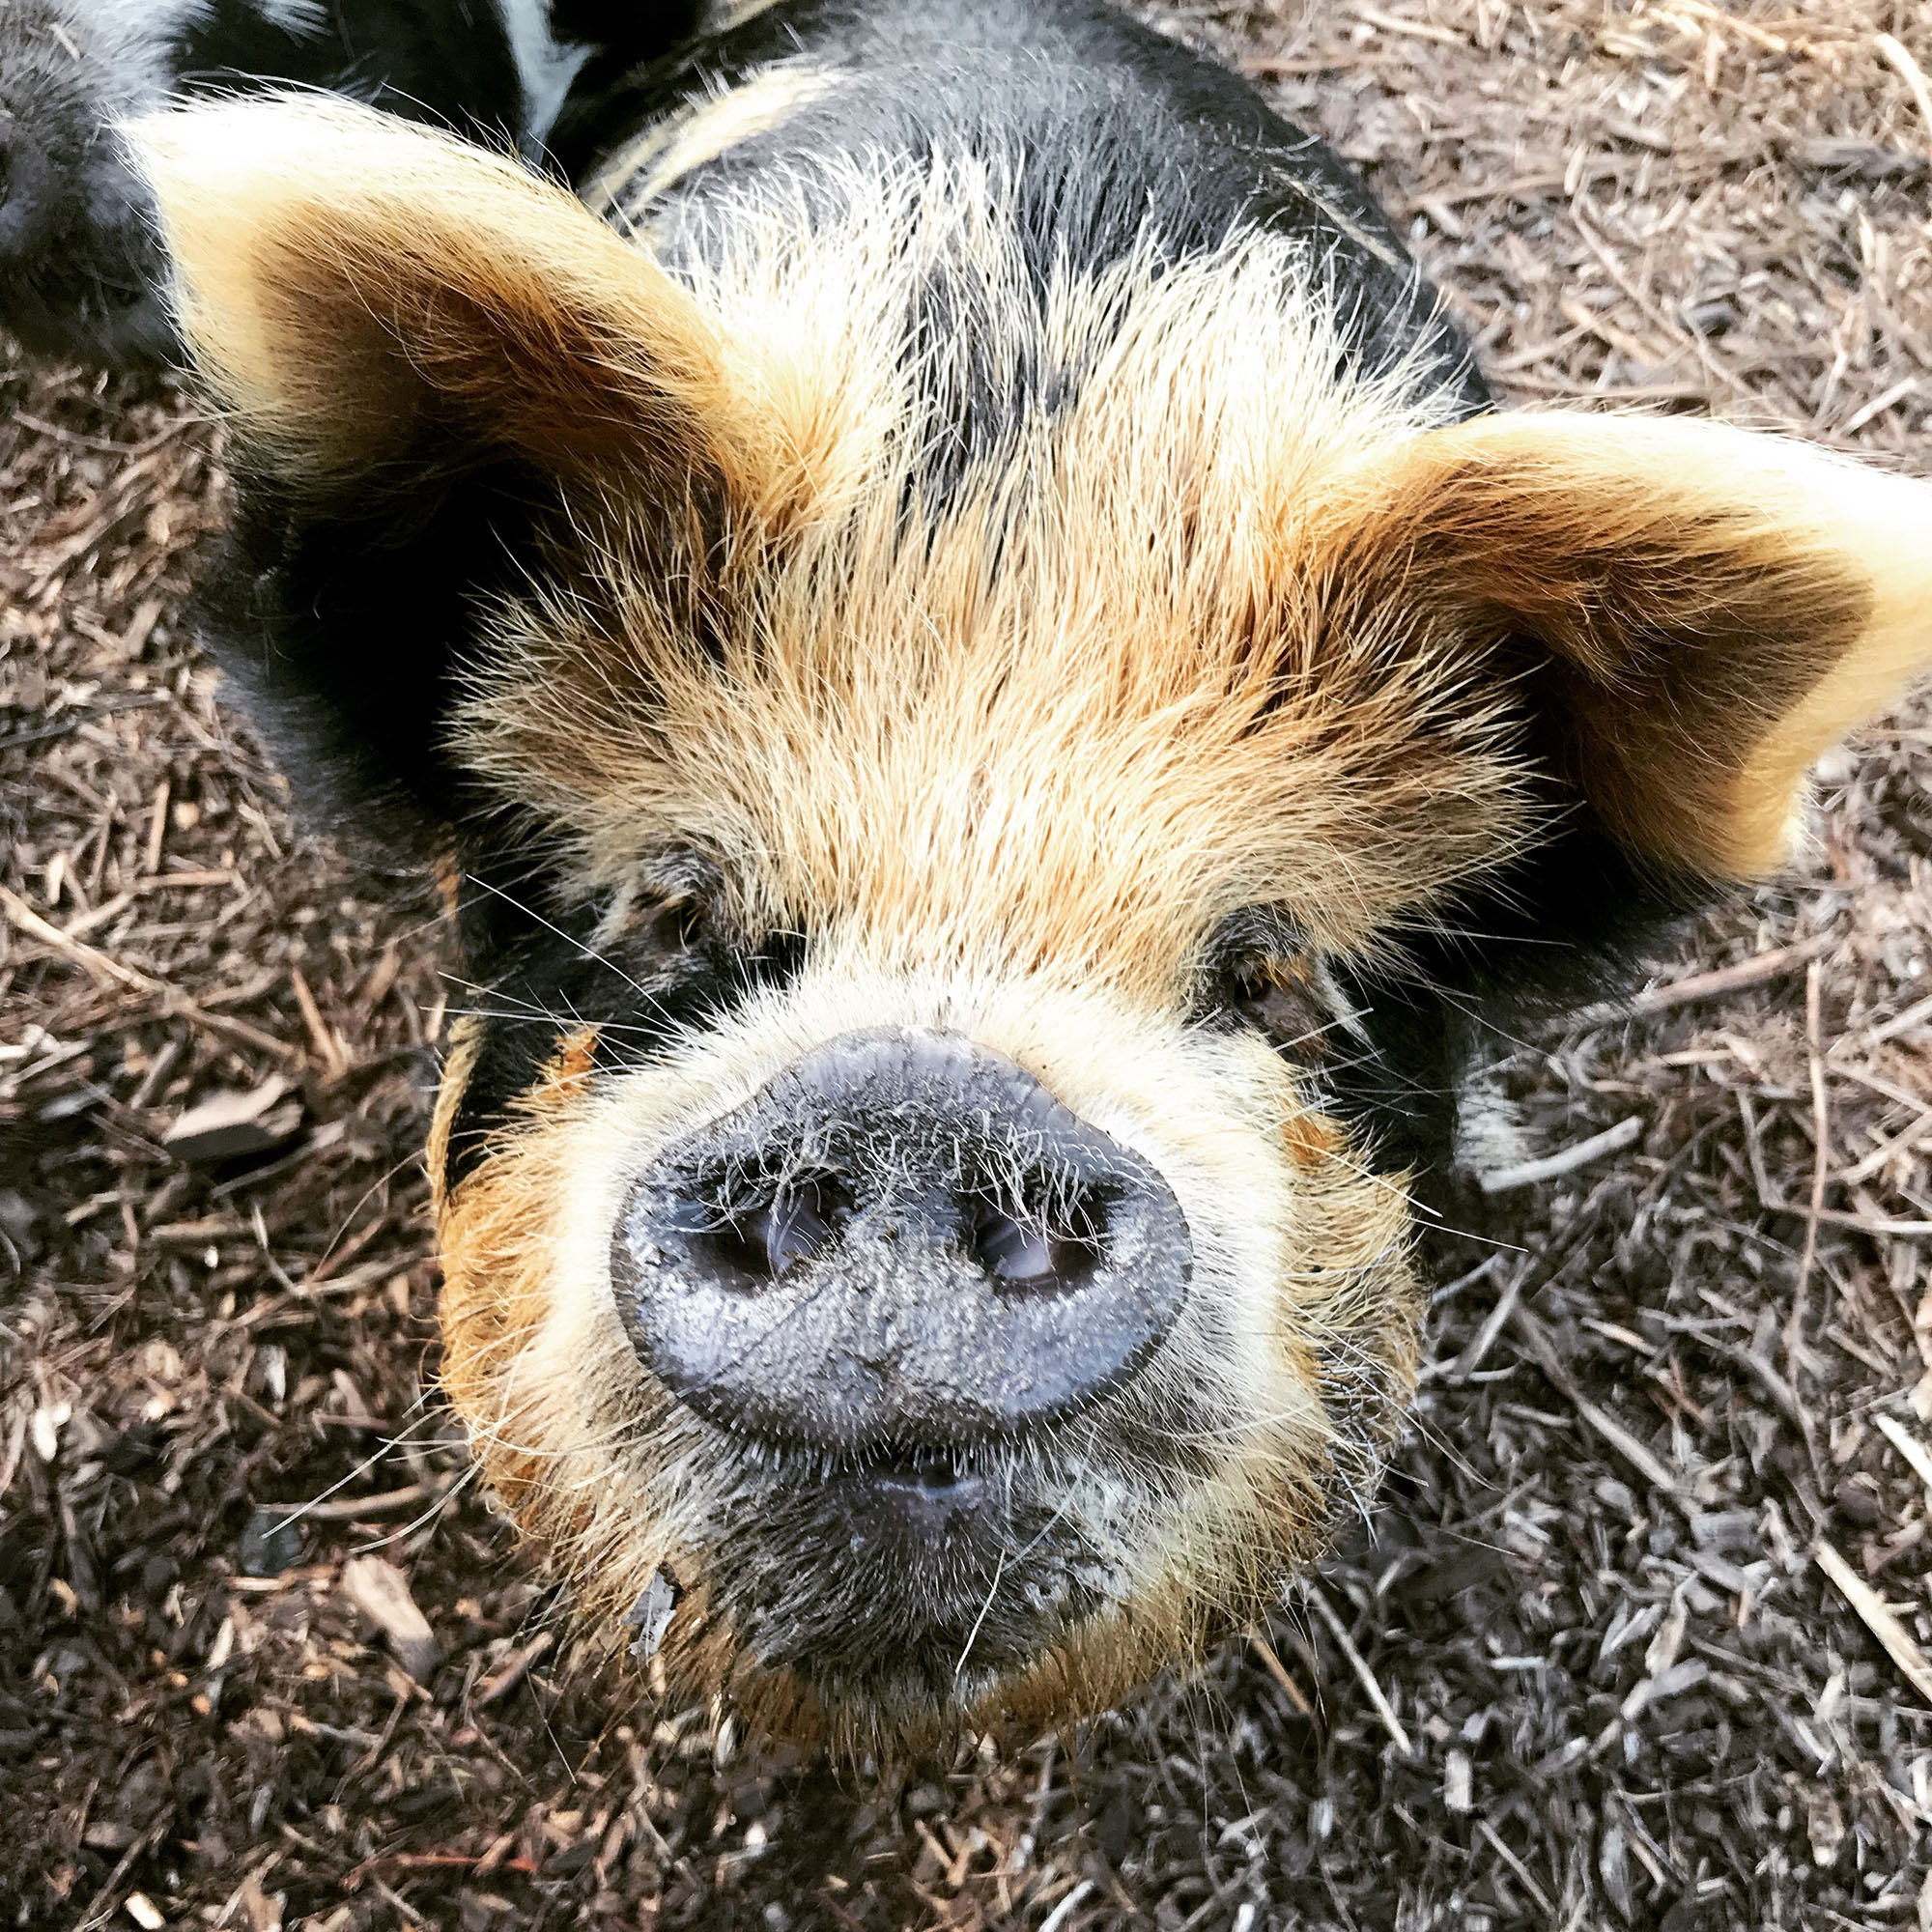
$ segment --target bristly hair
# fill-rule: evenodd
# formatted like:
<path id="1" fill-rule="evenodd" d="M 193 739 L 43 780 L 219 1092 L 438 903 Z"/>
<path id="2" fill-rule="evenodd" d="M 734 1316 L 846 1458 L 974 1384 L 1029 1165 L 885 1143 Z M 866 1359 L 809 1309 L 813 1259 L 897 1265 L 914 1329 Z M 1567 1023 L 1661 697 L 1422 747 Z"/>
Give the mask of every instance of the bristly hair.
<path id="1" fill-rule="evenodd" d="M 1250 1614 L 1364 1502 L 1413 1379 L 1420 1300 L 1409 1249 L 1414 1173 L 1450 1146 L 1459 1045 L 1689 893 L 1775 866 L 1789 848 L 1810 760 L 1932 653 L 1927 491 L 1797 446 L 1689 420 L 1490 413 L 1459 342 L 1357 185 L 1242 86 L 1088 0 L 994 0 L 954 14 L 906 0 L 793 0 L 609 96 L 589 190 L 624 237 L 507 163 L 349 110 L 216 108 L 146 132 L 191 338 L 236 421 L 246 591 L 230 655 L 453 845 L 462 928 L 485 993 L 452 1047 L 430 1147 L 445 1267 L 445 1381 L 510 1509 L 573 1573 L 594 1619 L 673 1600 L 660 1656 L 673 1680 L 856 1751 L 1088 1709 Z M 681 1400 L 638 1329 L 666 1257 L 631 1212 L 658 1185 L 709 1235 L 737 1172 L 665 1180 L 678 1159 L 838 1041 L 949 1037 L 1002 1063 L 1160 1179 L 1186 1234 L 1186 1284 L 1145 1356 L 967 1445 L 1000 1508 L 915 1548 L 840 1532 L 838 1492 L 918 1406 L 837 1462 L 753 1414 Z M 759 1114 L 757 1159 L 796 1163 L 813 1135 Z M 977 1177 L 1019 1214 L 1026 1183 L 997 1163 Z"/>

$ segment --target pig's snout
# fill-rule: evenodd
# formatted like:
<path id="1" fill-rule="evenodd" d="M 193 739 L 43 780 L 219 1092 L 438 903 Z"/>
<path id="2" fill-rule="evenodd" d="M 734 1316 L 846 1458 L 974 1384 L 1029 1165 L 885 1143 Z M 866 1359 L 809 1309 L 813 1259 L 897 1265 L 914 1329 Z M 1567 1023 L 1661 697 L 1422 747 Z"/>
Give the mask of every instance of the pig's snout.
<path id="1" fill-rule="evenodd" d="M 0 266 L 32 262 L 49 242 L 61 204 L 62 189 L 55 163 L 27 126 L 5 111 L 4 103 L 0 103 Z"/>
<path id="2" fill-rule="evenodd" d="M 15 111 L 16 79 L 0 73 L 0 323 L 35 353 L 56 356 L 79 355 L 116 367 L 148 366 L 171 358 L 176 338 L 158 292 L 164 272 L 150 195 L 118 135 L 87 120 L 97 103 L 53 90 L 28 113 Z"/>
<path id="3" fill-rule="evenodd" d="M 1193 1259 L 1187 1227 L 1173 1194 L 1151 1163 L 1066 1109 L 1016 1064 L 955 1034 L 878 1031 L 838 1037 L 773 1079 L 747 1103 L 662 1156 L 632 1187 L 612 1240 L 612 1270 L 620 1313 L 638 1354 L 667 1389 L 711 1420 L 746 1435 L 828 1449 L 902 1455 L 958 1450 L 1059 1417 L 1134 1376 L 1167 1333 L 1185 1300 Z"/>

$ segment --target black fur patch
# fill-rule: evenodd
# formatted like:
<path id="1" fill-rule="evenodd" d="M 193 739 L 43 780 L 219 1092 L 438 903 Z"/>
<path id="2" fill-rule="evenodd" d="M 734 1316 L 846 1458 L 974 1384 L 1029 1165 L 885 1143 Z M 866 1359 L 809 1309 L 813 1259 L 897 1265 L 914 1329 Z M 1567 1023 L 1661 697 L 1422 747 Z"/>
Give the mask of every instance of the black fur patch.
<path id="1" fill-rule="evenodd" d="M 293 31 L 265 16 L 251 0 L 214 0 L 201 16 L 190 21 L 176 46 L 174 66 L 183 92 L 232 91 L 237 85 L 294 84 L 345 93 L 406 118 L 440 123 L 498 146 L 515 139 L 523 118 L 522 85 L 502 20 L 490 0 L 330 0 L 319 34 Z"/>
<path id="2" fill-rule="evenodd" d="M 505 461 L 410 492 L 371 486 L 354 501 L 323 513 L 244 466 L 235 523 L 204 576 L 196 611 L 200 634 L 229 675 L 231 689 L 289 776 L 304 812 L 359 842 L 405 843 L 427 853 L 467 808 L 463 780 L 441 750 L 440 739 L 484 604 L 526 582 L 539 553 L 541 521 L 554 511 L 555 490 Z"/>
<path id="3" fill-rule="evenodd" d="M 700 931 L 688 949 L 673 953 L 626 936 L 598 945 L 592 937 L 596 918 L 586 911 L 551 915 L 543 909 L 534 866 L 478 852 L 466 873 L 459 895 L 459 932 L 472 985 L 454 1005 L 476 1015 L 481 1040 L 452 1122 L 444 1184 L 452 1188 L 477 1165 L 493 1133 L 509 1121 L 515 1101 L 532 1090 L 567 1037 L 588 1026 L 598 1029 L 592 1061 L 595 1070 L 612 1070 L 647 1063 L 674 1035 L 714 1022 L 754 989 L 787 983 L 804 964 L 804 942 L 794 935 L 773 934 L 753 944 Z"/>
<path id="4" fill-rule="evenodd" d="M 1125 259 L 1151 237 L 1170 265 L 1213 252 L 1235 232 L 1257 229 L 1300 241 L 1336 296 L 1350 359 L 1376 373 L 1413 357 L 1422 383 L 1476 413 L 1491 400 L 1460 334 L 1366 189 L 1331 150 L 1280 119 L 1246 81 L 1094 0 L 983 0 L 969 9 L 938 9 L 915 0 L 795 0 L 769 8 L 738 29 L 611 82 L 608 62 L 586 71 L 553 137 L 554 153 L 578 180 L 641 128 L 780 60 L 805 58 L 838 72 L 837 86 L 683 177 L 664 197 L 666 260 L 709 239 L 700 215 L 682 243 L 675 215 L 738 180 L 809 171 L 810 162 L 842 155 L 902 154 L 916 165 L 937 153 L 980 155 L 1009 168 L 1017 189 L 1018 242 L 1040 309 L 1055 270 L 1095 271 Z M 1052 411 L 1078 376 L 1022 349 L 1016 355 L 970 355 L 966 380 L 936 399 L 944 432 L 933 440 L 923 483 L 942 497 L 970 462 L 1003 455 L 1024 414 Z M 932 367 L 923 344 L 975 331 L 971 285 L 939 271 L 921 293 L 904 327 L 908 358 Z"/>

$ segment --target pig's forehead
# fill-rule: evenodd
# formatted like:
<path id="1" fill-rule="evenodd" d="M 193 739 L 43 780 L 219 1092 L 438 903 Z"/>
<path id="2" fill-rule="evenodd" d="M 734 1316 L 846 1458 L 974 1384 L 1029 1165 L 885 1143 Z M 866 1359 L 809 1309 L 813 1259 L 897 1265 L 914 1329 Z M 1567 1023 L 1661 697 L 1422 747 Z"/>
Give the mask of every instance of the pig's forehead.
<path id="1" fill-rule="evenodd" d="M 1035 593 L 994 584 L 967 611 L 885 593 L 810 608 L 779 599 L 720 655 L 702 657 L 660 635 L 647 600 L 632 600 L 620 631 L 526 624 L 497 639 L 494 677 L 461 724 L 460 751 L 500 794 L 548 820 L 584 891 L 622 889 L 669 845 L 691 845 L 713 859 L 751 925 L 859 930 L 884 955 L 998 960 L 1172 982 L 1211 926 L 1245 904 L 1286 904 L 1316 938 L 1345 950 L 1493 861 L 1520 828 L 1520 796 L 1496 717 L 1393 659 L 1321 665 L 1294 658 L 1306 640 L 1285 635 L 1259 660 L 1250 619 L 1058 596 L 1044 579 Z"/>
<path id="2" fill-rule="evenodd" d="M 504 616 L 456 734 L 459 753 L 508 800 L 549 817 L 591 886 L 620 886 L 649 851 L 681 838 L 711 852 L 752 914 L 805 927 L 856 922 L 887 943 L 1172 974 L 1207 925 L 1244 904 L 1287 901 L 1314 933 L 1347 946 L 1493 859 L 1518 829 L 1519 802 L 1494 706 L 1470 697 L 1452 660 L 1418 637 L 1336 633 L 1320 607 L 1328 481 L 1426 425 L 1430 411 L 1396 381 L 1339 380 L 1333 325 L 1316 297 L 1285 309 L 1285 289 L 1306 273 L 1275 251 L 1244 243 L 1214 263 L 1133 281 L 1125 307 L 1075 301 L 1041 339 L 1061 355 L 1065 381 L 964 468 L 931 469 L 943 390 L 841 336 L 787 357 L 756 277 L 724 275 L 699 291 L 766 383 L 776 436 L 801 464 L 782 527 L 732 533 L 705 562 L 702 648 L 683 583 L 626 561 L 621 540 L 591 561 L 588 592 L 531 600 Z"/>

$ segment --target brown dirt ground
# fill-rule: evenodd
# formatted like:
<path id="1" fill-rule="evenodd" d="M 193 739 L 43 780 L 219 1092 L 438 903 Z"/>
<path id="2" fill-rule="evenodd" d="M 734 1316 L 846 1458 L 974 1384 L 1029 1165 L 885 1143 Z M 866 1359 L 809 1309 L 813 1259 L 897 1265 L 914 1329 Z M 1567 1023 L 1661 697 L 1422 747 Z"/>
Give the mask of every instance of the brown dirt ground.
<path id="1" fill-rule="evenodd" d="M 1425 1399 L 1371 1526 L 1253 1641 L 1071 1735 L 1004 1761 L 985 1750 L 887 1785 L 745 1749 L 698 1711 L 631 1701 L 565 1654 L 554 1597 L 477 1494 L 434 1395 L 436 1278 L 417 1153 L 446 1005 L 437 926 L 412 892 L 292 831 L 282 785 L 222 713 L 177 613 L 198 538 L 219 512 L 212 439 L 173 398 L 0 362 L 0 1918 L 57 1927 L 1931 1927 L 1932 1709 L 1851 1602 L 1932 1646 L 1930 1469 L 1932 1147 L 1932 714 L 1922 707 L 1866 734 L 1825 777 L 1815 864 L 1702 926 L 1658 978 L 1739 971 L 1525 1043 L 1498 1069 L 1544 1151 L 1634 1120 L 1635 1146 L 1547 1183 L 1466 1204 L 1464 1236 L 1444 1235 Z M 1880 36 L 1932 59 L 1925 0 L 1390 0 L 1284 4 L 1184 15 L 1372 173 L 1516 399 L 1609 397 L 1718 411 L 1932 468 L 1932 113 Z M 285 1080 L 275 1151 L 250 1167 L 180 1164 L 159 1138 L 191 1102 Z M 373 1546 L 402 1569 L 444 1657 L 420 1685 L 404 1675 L 344 1595 L 344 1560 Z M 283 1508 L 318 1497 L 290 1545 L 272 1548 Z"/>

